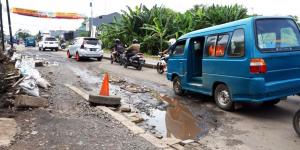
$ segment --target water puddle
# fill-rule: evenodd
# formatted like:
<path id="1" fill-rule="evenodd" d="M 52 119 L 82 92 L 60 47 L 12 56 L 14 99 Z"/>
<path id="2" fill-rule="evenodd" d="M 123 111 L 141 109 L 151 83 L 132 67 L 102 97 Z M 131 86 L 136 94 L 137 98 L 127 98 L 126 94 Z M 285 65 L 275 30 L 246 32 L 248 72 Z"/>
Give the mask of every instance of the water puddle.
<path id="1" fill-rule="evenodd" d="M 95 94 L 95 95 L 99 94 L 99 89 L 102 83 L 103 78 L 103 74 L 99 74 L 99 76 L 93 75 L 87 70 L 83 70 L 75 67 L 70 67 L 70 68 L 74 74 L 78 76 L 83 82 L 84 83 L 80 83 L 82 87 L 83 88 L 91 94 Z M 120 89 L 118 86 L 117 86 L 110 84 L 110 86 L 109 87 L 111 92 L 109 93 L 112 95 L 116 95 L 116 92 L 121 90 Z"/>
<path id="2" fill-rule="evenodd" d="M 147 120 L 146 123 L 152 126 L 155 126 L 155 129 L 161 134 L 166 137 L 171 137 L 180 139 L 184 140 L 188 139 L 192 139 L 199 138 L 202 133 L 202 131 L 197 120 L 193 115 L 191 111 L 183 104 L 179 101 L 175 99 L 173 99 L 166 97 L 161 98 L 166 102 L 168 103 L 166 110 L 153 109 L 150 111 L 150 115 L 142 114 L 143 117 Z"/>

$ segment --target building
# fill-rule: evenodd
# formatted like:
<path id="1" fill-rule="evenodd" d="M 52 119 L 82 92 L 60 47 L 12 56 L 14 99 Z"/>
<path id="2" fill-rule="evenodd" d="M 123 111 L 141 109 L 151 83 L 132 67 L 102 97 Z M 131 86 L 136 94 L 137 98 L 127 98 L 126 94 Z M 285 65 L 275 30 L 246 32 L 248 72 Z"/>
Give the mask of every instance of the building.
<path id="1" fill-rule="evenodd" d="M 64 35 L 62 34 L 69 32 L 65 30 L 50 30 L 49 33 L 51 37 L 59 37 L 60 35 Z"/>
<path id="2" fill-rule="evenodd" d="M 113 22 L 115 18 L 116 19 L 118 20 L 121 16 L 118 12 L 115 12 L 107 15 L 104 15 L 93 18 L 93 26 L 96 27 L 101 26 L 103 24 L 109 24 Z M 74 36 L 76 37 L 80 36 L 81 33 L 88 32 L 90 31 L 90 19 L 85 19 L 81 26 L 74 32 Z"/>

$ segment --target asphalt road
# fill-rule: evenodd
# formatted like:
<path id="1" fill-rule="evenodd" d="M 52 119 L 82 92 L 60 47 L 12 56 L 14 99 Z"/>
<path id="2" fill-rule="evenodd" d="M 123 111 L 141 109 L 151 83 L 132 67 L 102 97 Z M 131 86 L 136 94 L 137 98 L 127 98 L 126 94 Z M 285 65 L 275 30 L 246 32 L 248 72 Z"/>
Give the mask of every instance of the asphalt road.
<path id="1" fill-rule="evenodd" d="M 37 52 L 41 55 L 47 56 L 60 60 L 65 60 L 78 70 L 88 70 L 88 73 L 95 75 L 99 74 L 101 72 L 108 72 L 114 75 L 122 77 L 129 82 L 146 86 L 157 91 L 168 95 L 172 98 L 175 98 L 180 104 L 180 110 L 187 114 L 191 114 L 192 118 L 190 120 L 198 122 L 202 122 L 203 128 L 212 124 L 216 124 L 207 128 L 207 132 L 203 132 L 199 137 L 201 143 L 209 149 L 234 149 L 279 150 L 293 150 L 300 149 L 300 139 L 293 130 L 292 123 L 293 114 L 300 108 L 300 98 L 297 96 L 292 96 L 273 107 L 264 107 L 257 105 L 249 105 L 243 106 L 234 112 L 225 112 L 219 109 L 214 103 L 210 97 L 194 94 L 190 94 L 183 97 L 176 97 L 173 95 L 171 82 L 167 81 L 165 75 L 160 75 L 153 69 L 143 68 L 141 72 L 131 68 L 126 69 L 116 64 L 111 64 L 107 59 L 100 62 L 93 60 L 85 60 L 81 62 L 77 62 L 73 59 L 66 59 L 66 53 L 62 51 L 56 52 L 46 52 Z M 167 123 L 162 123 L 173 136 L 180 137 L 179 131 L 173 132 L 168 130 L 173 130 L 167 117 L 164 119 Z M 189 128 L 185 130 L 191 130 L 189 133 L 196 131 L 193 127 L 183 126 Z M 169 114 L 172 115 L 173 111 L 167 111 L 166 116 Z M 35 49 L 31 49 L 32 53 L 35 53 Z M 197 128 L 204 130 L 198 125 Z M 219 122 L 217 123 L 209 123 L 211 122 Z"/>

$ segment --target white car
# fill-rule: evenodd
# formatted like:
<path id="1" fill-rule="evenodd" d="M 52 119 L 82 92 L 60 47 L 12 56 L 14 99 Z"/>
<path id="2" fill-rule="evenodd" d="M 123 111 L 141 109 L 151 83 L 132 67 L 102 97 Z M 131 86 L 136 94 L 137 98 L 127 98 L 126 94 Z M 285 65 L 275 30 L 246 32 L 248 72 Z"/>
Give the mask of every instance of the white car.
<path id="1" fill-rule="evenodd" d="M 83 58 L 97 58 L 98 61 L 101 61 L 103 57 L 103 51 L 101 48 L 101 42 L 99 42 L 99 40 L 95 38 L 85 37 L 79 37 L 74 40 L 74 42 L 68 47 L 67 56 L 68 58 L 72 58 L 70 57 L 75 56 L 75 58 L 78 62 L 79 61 Z"/>
<path id="2" fill-rule="evenodd" d="M 58 51 L 59 47 L 58 40 L 56 38 L 52 37 L 45 37 L 42 39 L 43 40 L 39 42 L 38 45 L 39 50 L 41 50 L 46 51 L 44 50 L 49 49 L 53 51 L 53 50 Z"/>

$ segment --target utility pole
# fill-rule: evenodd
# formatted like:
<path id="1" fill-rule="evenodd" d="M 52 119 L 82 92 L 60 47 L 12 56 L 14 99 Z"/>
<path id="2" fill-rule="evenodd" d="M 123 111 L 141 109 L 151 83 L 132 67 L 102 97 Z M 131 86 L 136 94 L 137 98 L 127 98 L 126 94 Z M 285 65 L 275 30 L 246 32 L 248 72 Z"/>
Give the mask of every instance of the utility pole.
<path id="1" fill-rule="evenodd" d="M 90 3 L 91 12 L 90 21 L 90 37 L 93 37 L 93 3 L 92 2 L 94 1 L 91 0 Z"/>
<path id="2" fill-rule="evenodd" d="M 1 0 L 0 1 L 0 22 L 1 26 L 0 24 L 1 34 L 0 32 L 1 36 L 1 41 L 2 51 L 5 51 L 4 38 L 3 22 L 2 13 L 2 5 Z"/>
<path id="3" fill-rule="evenodd" d="M 11 48 L 11 52 L 13 49 L 13 39 L 11 25 L 10 10 L 9 4 L 8 0 L 6 0 L 7 10 L 8 20 L 9 28 L 10 40 Z"/>

